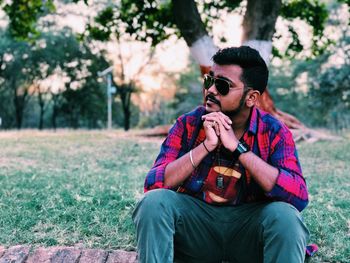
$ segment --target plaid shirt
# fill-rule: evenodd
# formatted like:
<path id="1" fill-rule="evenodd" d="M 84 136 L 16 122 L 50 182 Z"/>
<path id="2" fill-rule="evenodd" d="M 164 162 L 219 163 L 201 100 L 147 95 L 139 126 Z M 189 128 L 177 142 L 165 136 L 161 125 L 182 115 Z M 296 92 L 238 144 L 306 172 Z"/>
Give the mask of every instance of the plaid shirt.
<path id="1" fill-rule="evenodd" d="M 270 192 L 264 192 L 262 188 L 257 184 L 247 170 L 239 163 L 239 170 L 242 175 L 238 181 L 233 185 L 228 183 L 221 196 L 229 196 L 229 204 L 233 205 L 244 203 L 262 201 L 283 201 L 291 204 L 296 207 L 299 211 L 303 210 L 308 204 L 308 193 L 306 184 L 303 177 L 296 150 L 294 141 L 291 133 L 286 126 L 269 114 L 254 107 L 251 113 L 249 125 L 242 138 L 250 147 L 251 151 L 268 163 L 277 168 L 279 172 L 276 184 Z M 168 164 L 182 156 L 205 140 L 205 134 L 202 123 L 201 116 L 206 113 L 204 107 L 200 106 L 191 112 L 183 115 L 178 118 L 161 147 L 161 150 L 153 166 L 146 177 L 144 189 L 146 191 L 158 188 L 169 188 L 164 185 L 164 177 L 165 169 Z M 173 190 L 189 194 L 210 203 L 213 201 L 208 198 L 205 190 L 213 186 L 212 180 L 207 179 L 212 167 L 218 162 L 214 152 L 208 154 L 186 180 L 178 187 L 171 189 Z M 231 190 L 235 187 L 235 191 Z"/>

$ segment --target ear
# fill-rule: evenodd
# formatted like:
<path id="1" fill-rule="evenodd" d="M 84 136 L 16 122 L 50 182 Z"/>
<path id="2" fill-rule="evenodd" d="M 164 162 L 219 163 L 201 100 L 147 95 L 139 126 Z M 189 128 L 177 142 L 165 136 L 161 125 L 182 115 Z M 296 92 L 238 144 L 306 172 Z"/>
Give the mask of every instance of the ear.
<path id="1" fill-rule="evenodd" d="M 246 96 L 246 106 L 250 108 L 257 104 L 258 99 L 260 96 L 260 92 L 258 90 L 254 90 L 252 89 L 250 90 L 249 90 Z"/>

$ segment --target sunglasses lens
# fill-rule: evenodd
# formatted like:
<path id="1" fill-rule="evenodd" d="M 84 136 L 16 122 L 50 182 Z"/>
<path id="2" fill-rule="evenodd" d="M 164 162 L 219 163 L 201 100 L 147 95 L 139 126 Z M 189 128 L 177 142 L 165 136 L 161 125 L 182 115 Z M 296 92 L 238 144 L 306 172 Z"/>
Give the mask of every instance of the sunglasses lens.
<path id="1" fill-rule="evenodd" d="M 218 92 L 222 95 L 227 95 L 229 91 L 230 85 L 227 81 L 220 79 L 215 79 L 215 86 Z"/>
<path id="2" fill-rule="evenodd" d="M 204 77 L 204 81 L 203 85 L 205 89 L 209 89 L 214 83 L 214 79 L 210 76 L 209 75 L 205 75 Z"/>

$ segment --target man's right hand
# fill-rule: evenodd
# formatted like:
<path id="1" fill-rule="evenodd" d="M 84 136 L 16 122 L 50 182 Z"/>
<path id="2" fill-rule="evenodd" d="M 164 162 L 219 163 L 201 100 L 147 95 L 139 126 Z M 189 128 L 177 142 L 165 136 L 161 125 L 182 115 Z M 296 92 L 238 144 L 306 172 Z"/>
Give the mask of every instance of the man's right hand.
<path id="1" fill-rule="evenodd" d="M 216 149 L 216 148 L 219 144 L 220 140 L 219 139 L 220 134 L 218 129 L 216 129 L 216 123 L 213 121 L 209 121 L 205 120 L 203 123 L 204 130 L 206 135 L 205 144 L 208 149 L 210 152 Z"/>

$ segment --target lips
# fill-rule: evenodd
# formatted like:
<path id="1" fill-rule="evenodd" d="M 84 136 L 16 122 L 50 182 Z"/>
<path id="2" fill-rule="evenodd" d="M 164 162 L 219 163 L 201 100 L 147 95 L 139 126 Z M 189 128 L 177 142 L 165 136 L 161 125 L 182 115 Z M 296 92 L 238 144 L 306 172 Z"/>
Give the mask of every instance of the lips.
<path id="1" fill-rule="evenodd" d="M 221 106 L 220 100 L 219 102 L 212 94 L 208 94 L 206 97 L 206 101 L 209 101 L 218 105 L 219 106 Z"/>

